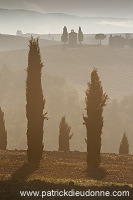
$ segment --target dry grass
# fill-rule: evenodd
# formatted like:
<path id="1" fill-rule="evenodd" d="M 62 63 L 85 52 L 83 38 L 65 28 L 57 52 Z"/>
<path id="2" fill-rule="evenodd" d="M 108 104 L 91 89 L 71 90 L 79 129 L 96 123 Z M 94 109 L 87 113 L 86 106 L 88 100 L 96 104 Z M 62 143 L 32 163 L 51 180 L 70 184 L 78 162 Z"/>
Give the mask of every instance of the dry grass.
<path id="1" fill-rule="evenodd" d="M 43 198 L 37 197 L 28 197 L 20 198 L 20 191 L 42 191 L 57 190 L 62 190 L 66 189 L 68 191 L 74 189 L 80 191 L 84 191 L 88 190 L 95 191 L 110 191 L 111 194 L 114 191 L 129 191 L 130 197 L 121 197 L 120 199 L 124 199 L 133 200 L 133 190 L 132 186 L 133 180 L 133 156 L 123 156 L 112 154 L 102 154 L 101 157 L 102 158 L 101 167 L 98 171 L 93 172 L 93 174 L 87 175 L 86 170 L 86 153 L 76 152 L 62 153 L 64 152 L 44 152 L 44 157 L 39 166 L 28 165 L 27 160 L 26 151 L 0 151 L 0 200 L 17 200 L 22 199 L 27 200 L 31 199 L 31 200 L 35 199 L 39 200 Z M 67 200 L 71 198 L 71 200 L 79 199 L 81 200 L 81 197 L 63 197 L 64 200 Z M 59 197 L 55 198 L 51 197 L 45 199 L 54 200 L 58 200 L 62 198 Z M 89 197 L 89 199 L 99 199 L 99 197 Z M 83 197 L 84 200 L 88 199 L 88 197 Z M 114 199 L 112 196 L 107 199 Z"/>
<path id="2" fill-rule="evenodd" d="M 27 174 L 25 177 L 26 180 L 35 180 L 35 179 L 47 181 L 58 182 L 58 181 L 65 182 L 74 181 L 80 184 L 87 185 L 85 184 L 98 185 L 106 185 L 114 183 L 115 184 L 127 184 L 131 185 L 133 182 L 133 156 L 129 155 L 128 156 L 112 154 L 102 154 L 101 157 L 102 161 L 101 164 L 101 168 L 103 168 L 105 173 L 99 172 L 98 176 L 87 175 L 86 170 L 86 153 L 78 152 L 71 152 L 67 153 L 61 152 L 44 152 L 43 158 L 41 162 L 39 167 L 35 169 L 32 173 Z M 17 176 L 23 176 L 24 171 L 21 171 L 23 164 L 27 162 L 26 151 L 0 151 L 0 176 L 1 180 L 10 179 L 18 170 Z"/>

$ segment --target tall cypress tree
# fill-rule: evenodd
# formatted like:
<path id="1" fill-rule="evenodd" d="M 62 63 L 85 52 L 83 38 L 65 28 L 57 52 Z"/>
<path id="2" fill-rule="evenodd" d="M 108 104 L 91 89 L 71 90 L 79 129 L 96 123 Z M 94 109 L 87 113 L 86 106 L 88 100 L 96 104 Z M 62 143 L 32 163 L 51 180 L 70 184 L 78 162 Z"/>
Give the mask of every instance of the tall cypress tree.
<path id="1" fill-rule="evenodd" d="M 6 150 L 7 144 L 7 132 L 5 128 L 4 114 L 1 109 L 1 106 L 0 109 L 0 150 Z"/>
<path id="2" fill-rule="evenodd" d="M 71 128 L 66 121 L 65 116 L 63 116 L 60 122 L 59 129 L 59 151 L 70 151 L 69 142 L 70 139 L 72 138 L 73 134 L 70 135 L 70 132 Z"/>
<path id="3" fill-rule="evenodd" d="M 124 132 L 120 145 L 119 150 L 119 154 L 129 154 L 129 145 L 127 136 L 125 132 Z"/>
<path id="4" fill-rule="evenodd" d="M 102 92 L 104 91 L 103 90 L 100 79 L 97 72 L 97 69 L 94 69 L 91 74 L 91 81 L 92 82 L 88 83 L 88 87 L 86 91 L 86 97 L 85 101 L 86 103 L 86 107 L 85 109 L 87 113 L 87 117 L 83 116 L 84 124 L 86 126 L 87 134 L 87 141 L 86 139 L 87 147 L 87 166 L 88 170 L 91 169 L 98 168 L 100 164 L 101 158 L 100 160 L 101 141 L 101 137 L 103 125 L 103 115 L 102 117 L 103 112 L 103 108 L 105 105 L 108 98 L 107 94 Z"/>
<path id="5" fill-rule="evenodd" d="M 42 158 L 43 148 L 43 125 L 45 116 L 43 115 L 43 111 L 45 104 L 45 100 L 43 97 L 41 82 L 41 72 L 43 65 L 42 61 L 41 60 L 40 50 L 38 40 L 31 37 L 29 44 L 28 65 L 27 71 L 26 90 L 26 98 L 27 102 L 26 107 L 26 114 L 28 122 L 27 125 L 27 138 L 28 150 L 27 148 L 28 159 L 29 163 L 39 163 L 41 158 Z"/>
<path id="6" fill-rule="evenodd" d="M 83 40 L 84 36 L 83 35 L 83 31 L 82 33 L 81 27 L 79 27 L 78 36 L 78 40 L 80 44 L 81 44 L 81 43 Z"/>
<path id="7" fill-rule="evenodd" d="M 61 41 L 66 44 L 67 41 L 68 43 L 68 35 L 67 28 L 68 27 L 64 26 L 63 31 L 63 33 L 61 37 Z"/>

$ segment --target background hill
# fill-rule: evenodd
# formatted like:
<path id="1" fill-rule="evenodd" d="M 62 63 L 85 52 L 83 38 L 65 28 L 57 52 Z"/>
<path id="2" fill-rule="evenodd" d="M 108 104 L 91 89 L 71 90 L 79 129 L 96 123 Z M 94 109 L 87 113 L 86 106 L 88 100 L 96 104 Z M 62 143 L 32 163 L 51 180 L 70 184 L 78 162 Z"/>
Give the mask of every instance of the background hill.
<path id="1" fill-rule="evenodd" d="M 0 51 L 8 51 L 12 50 L 27 49 L 28 45 L 28 42 L 29 38 L 11 35 L 0 34 Z M 40 46 L 43 47 L 51 45 L 59 44 L 59 42 L 55 41 L 48 40 L 44 39 L 40 39 Z"/>
<path id="2" fill-rule="evenodd" d="M 84 91 L 86 88 L 86 84 L 89 78 L 89 75 L 94 67 L 98 68 L 99 73 L 103 83 L 105 90 L 108 91 L 110 98 L 120 98 L 126 95 L 130 95 L 133 91 L 131 87 L 133 84 L 132 73 L 133 75 L 133 66 L 132 57 L 133 49 L 123 48 L 111 48 L 107 46 L 90 46 L 86 45 L 80 47 L 63 49 L 62 46 L 51 46 L 44 48 L 42 46 L 41 51 L 42 59 L 45 65 L 45 72 L 49 74 L 54 75 L 60 76 L 64 78 L 72 85 L 77 89 L 79 93 L 81 98 L 82 98 L 81 94 L 84 95 Z M 16 70 L 25 68 L 27 64 L 27 59 L 28 47 L 27 50 L 12 51 L 4 52 L 0 52 L 0 67 L 5 65 L 11 68 Z M 45 45 L 45 40 L 40 40 L 40 46 Z M 17 38 L 20 39 L 20 43 L 22 38 Z M 27 39 L 24 40 L 28 43 Z"/>
<path id="3" fill-rule="evenodd" d="M 71 149 L 74 150 L 86 151 L 86 147 L 84 139 L 86 136 L 86 131 L 84 126 L 82 117 L 85 112 L 85 91 L 87 87 L 87 82 L 90 81 L 90 76 L 91 72 L 94 67 L 98 68 L 98 72 L 100 76 L 104 90 L 109 96 L 109 100 L 104 113 L 104 124 L 102 146 L 102 152 L 113 152 L 118 153 L 119 145 L 124 131 L 126 131 L 129 141 L 130 149 L 130 153 L 133 153 L 133 134 L 132 136 L 133 125 L 132 121 L 133 117 L 133 88 L 132 90 L 133 80 L 132 76 L 133 72 L 133 65 L 132 58 L 133 50 L 125 48 L 122 49 L 118 48 L 113 49 L 106 46 L 83 45 L 76 48 L 70 48 L 64 49 L 62 45 L 41 47 L 41 54 L 44 65 L 42 76 L 42 82 L 46 104 L 45 111 L 48 111 L 49 120 L 45 123 L 44 130 L 44 146 L 46 150 L 57 150 L 58 148 L 59 123 L 63 115 L 66 115 L 68 122 L 72 128 L 74 135 L 71 141 Z M 0 103 L 5 114 L 6 127 L 8 134 L 8 149 L 26 149 L 26 137 L 25 94 L 26 66 L 27 68 L 28 49 L 24 50 L 19 50 L 0 52 Z"/>

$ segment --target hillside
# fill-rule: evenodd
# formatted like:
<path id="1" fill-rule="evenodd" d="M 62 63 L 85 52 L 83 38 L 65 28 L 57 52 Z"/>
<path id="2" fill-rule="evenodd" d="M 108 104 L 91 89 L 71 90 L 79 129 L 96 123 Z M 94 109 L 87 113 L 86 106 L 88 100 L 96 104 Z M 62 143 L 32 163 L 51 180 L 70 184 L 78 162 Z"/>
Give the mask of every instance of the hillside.
<path id="1" fill-rule="evenodd" d="M 85 91 L 87 87 L 87 82 L 90 81 L 90 75 L 93 68 L 97 67 L 104 90 L 109 96 L 109 100 L 105 109 L 104 110 L 104 125 L 102 139 L 102 152 L 118 153 L 120 142 L 124 131 L 126 131 L 129 141 L 130 149 L 130 153 L 133 154 L 133 133 L 132 135 L 133 125 L 132 121 L 133 117 L 133 92 L 132 88 L 133 82 L 132 73 L 133 75 L 132 49 L 124 49 L 116 48 L 112 49 L 107 46 L 95 46 L 85 45 L 80 47 L 63 49 L 62 45 L 50 46 L 41 48 L 42 59 L 44 66 L 42 73 L 42 84 L 44 95 L 46 99 L 46 105 L 45 110 L 48 114 L 49 120 L 45 123 L 44 128 L 45 136 L 44 140 L 45 144 L 45 150 L 58 150 L 58 142 L 59 124 L 60 120 L 63 115 L 67 115 L 67 120 L 71 127 L 74 134 L 73 138 L 71 141 L 72 150 L 86 151 L 84 138 L 86 138 L 86 130 L 83 124 L 83 114 L 85 114 Z M 8 149 L 26 149 L 26 127 L 27 120 L 25 114 L 25 107 L 26 103 L 25 92 L 25 85 L 28 50 L 20 50 L 4 52 L 0 52 L 0 103 L 5 115 L 6 128 L 8 133 Z"/>
<path id="2" fill-rule="evenodd" d="M 0 51 L 7 51 L 14 50 L 27 49 L 28 47 L 28 42 L 29 38 L 17 36 L 12 35 L 8 35 L 0 34 Z M 40 46 L 43 47 L 52 45 L 56 45 L 60 43 L 56 41 L 54 41 L 44 39 L 40 39 Z"/>
<path id="3" fill-rule="evenodd" d="M 132 185 L 133 179 L 133 156 L 125 156 L 113 154 L 102 154 L 101 157 L 102 158 L 101 167 L 98 172 L 92 173 L 87 175 L 86 170 L 86 153 L 76 152 L 62 153 L 64 152 L 44 152 L 44 157 L 41 162 L 39 167 L 31 166 L 27 165 L 27 159 L 25 151 L 0 151 L 0 158 L 1 162 L 0 169 L 0 187 L 1 197 L 5 200 L 6 197 L 13 196 L 15 200 L 18 195 L 20 190 L 38 190 L 57 189 L 62 189 L 66 188 L 70 190 L 73 189 L 86 190 L 89 188 L 92 190 L 104 190 L 113 191 L 111 190 L 120 191 L 130 191 L 130 198 L 127 199 L 132 199 L 133 191 Z"/>
<path id="4" fill-rule="evenodd" d="M 132 94 L 133 90 L 132 91 L 131 85 L 133 85 L 133 80 L 132 76 L 133 72 L 133 60 L 132 56 L 133 52 L 133 49 L 121 48 L 111 48 L 107 46 L 86 45 L 76 48 L 71 48 L 63 49 L 62 46 L 50 46 L 46 48 L 41 48 L 42 61 L 44 62 L 45 68 L 44 67 L 45 73 L 60 76 L 66 79 L 68 83 L 74 87 L 79 93 L 81 99 L 84 99 L 84 92 L 86 89 L 90 74 L 93 68 L 95 67 L 97 68 L 103 84 L 105 90 L 108 94 L 110 98 L 117 98 L 119 99 L 124 96 Z M 1 67 L 5 65 L 13 69 L 25 69 L 27 65 L 27 56 L 28 50 L 19 50 L 21 51 L 16 51 L 0 52 L 0 65 Z M 41 40 L 40 43 L 41 46 Z"/>

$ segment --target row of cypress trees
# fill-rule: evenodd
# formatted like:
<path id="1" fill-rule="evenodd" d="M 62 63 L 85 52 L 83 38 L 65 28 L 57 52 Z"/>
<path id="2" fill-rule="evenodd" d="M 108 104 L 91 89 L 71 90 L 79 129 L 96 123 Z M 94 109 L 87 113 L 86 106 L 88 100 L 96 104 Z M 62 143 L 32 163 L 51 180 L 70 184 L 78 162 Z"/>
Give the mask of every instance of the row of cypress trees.
<path id="1" fill-rule="evenodd" d="M 59 129 L 59 151 L 64 151 L 66 152 L 70 151 L 70 146 L 69 142 L 70 140 L 73 136 L 73 134 L 70 135 L 71 128 L 67 122 L 66 121 L 65 116 L 63 116 L 60 122 Z M 119 154 L 129 154 L 129 146 L 128 139 L 125 131 L 124 133 L 120 143 L 119 150 Z M 85 139 L 85 140 L 87 144 L 87 139 Z"/>
<path id="2" fill-rule="evenodd" d="M 43 96 L 41 82 L 41 72 L 43 65 L 41 60 L 39 44 L 38 43 L 38 39 L 33 39 L 33 36 L 29 43 L 28 67 L 27 70 L 26 93 L 27 104 L 26 107 L 26 114 L 28 122 L 27 125 L 27 141 L 28 147 L 27 151 L 28 157 L 28 161 L 31 163 L 39 163 L 42 157 L 43 149 L 43 127 L 44 119 L 47 119 L 46 114 L 48 113 L 42 114 L 45 106 L 45 100 Z M 88 83 L 88 87 L 86 91 L 86 100 L 85 98 L 86 106 L 86 116 L 83 116 L 84 124 L 86 126 L 87 136 L 87 141 L 86 139 L 87 147 L 87 165 L 88 169 L 94 168 L 98 168 L 100 164 L 101 137 L 103 125 L 103 109 L 106 104 L 108 98 L 107 94 L 103 92 L 103 90 L 100 79 L 97 72 L 97 69 L 94 69 L 91 74 L 91 81 Z M 60 124 L 59 146 L 59 150 L 63 149 L 63 146 L 66 142 L 66 149 L 65 150 L 69 150 L 69 141 L 72 137 L 72 135 L 69 135 L 71 129 L 69 125 L 65 122 L 65 117 L 63 117 Z"/>
<path id="3" fill-rule="evenodd" d="M 27 148 L 28 162 L 31 163 L 39 163 L 42 157 L 44 144 L 43 143 L 43 132 L 44 120 L 47 119 L 47 112 L 45 113 L 43 112 L 45 107 L 46 102 L 43 95 L 41 80 L 41 76 L 43 65 L 41 58 L 39 44 L 38 39 L 31 38 L 29 42 L 28 65 L 27 69 L 26 90 L 26 99 L 27 103 L 26 106 L 27 128 L 27 140 L 28 150 Z M 101 137 L 103 125 L 103 109 L 108 99 L 108 94 L 104 93 L 99 76 L 98 77 L 97 69 L 94 69 L 91 74 L 91 81 L 88 83 L 88 87 L 86 91 L 86 97 L 85 101 L 86 105 L 85 109 L 86 111 L 86 116 L 83 116 L 84 125 L 86 126 L 87 137 L 86 141 L 87 145 L 87 165 L 88 169 L 94 168 L 98 168 L 100 164 Z M 64 116 L 61 120 L 59 128 L 60 132 L 59 133 L 59 150 L 69 151 L 69 140 L 72 138 L 73 134 L 69 135 L 71 128 L 67 123 Z M 2 139 L 4 148 L 7 144 L 7 135 L 5 129 L 5 127 L 1 125 L 0 131 L 2 129 L 5 134 Z M 4 124 L 2 121 L 4 120 L 3 118 L 4 114 L 0 109 L 0 121 Z"/>

